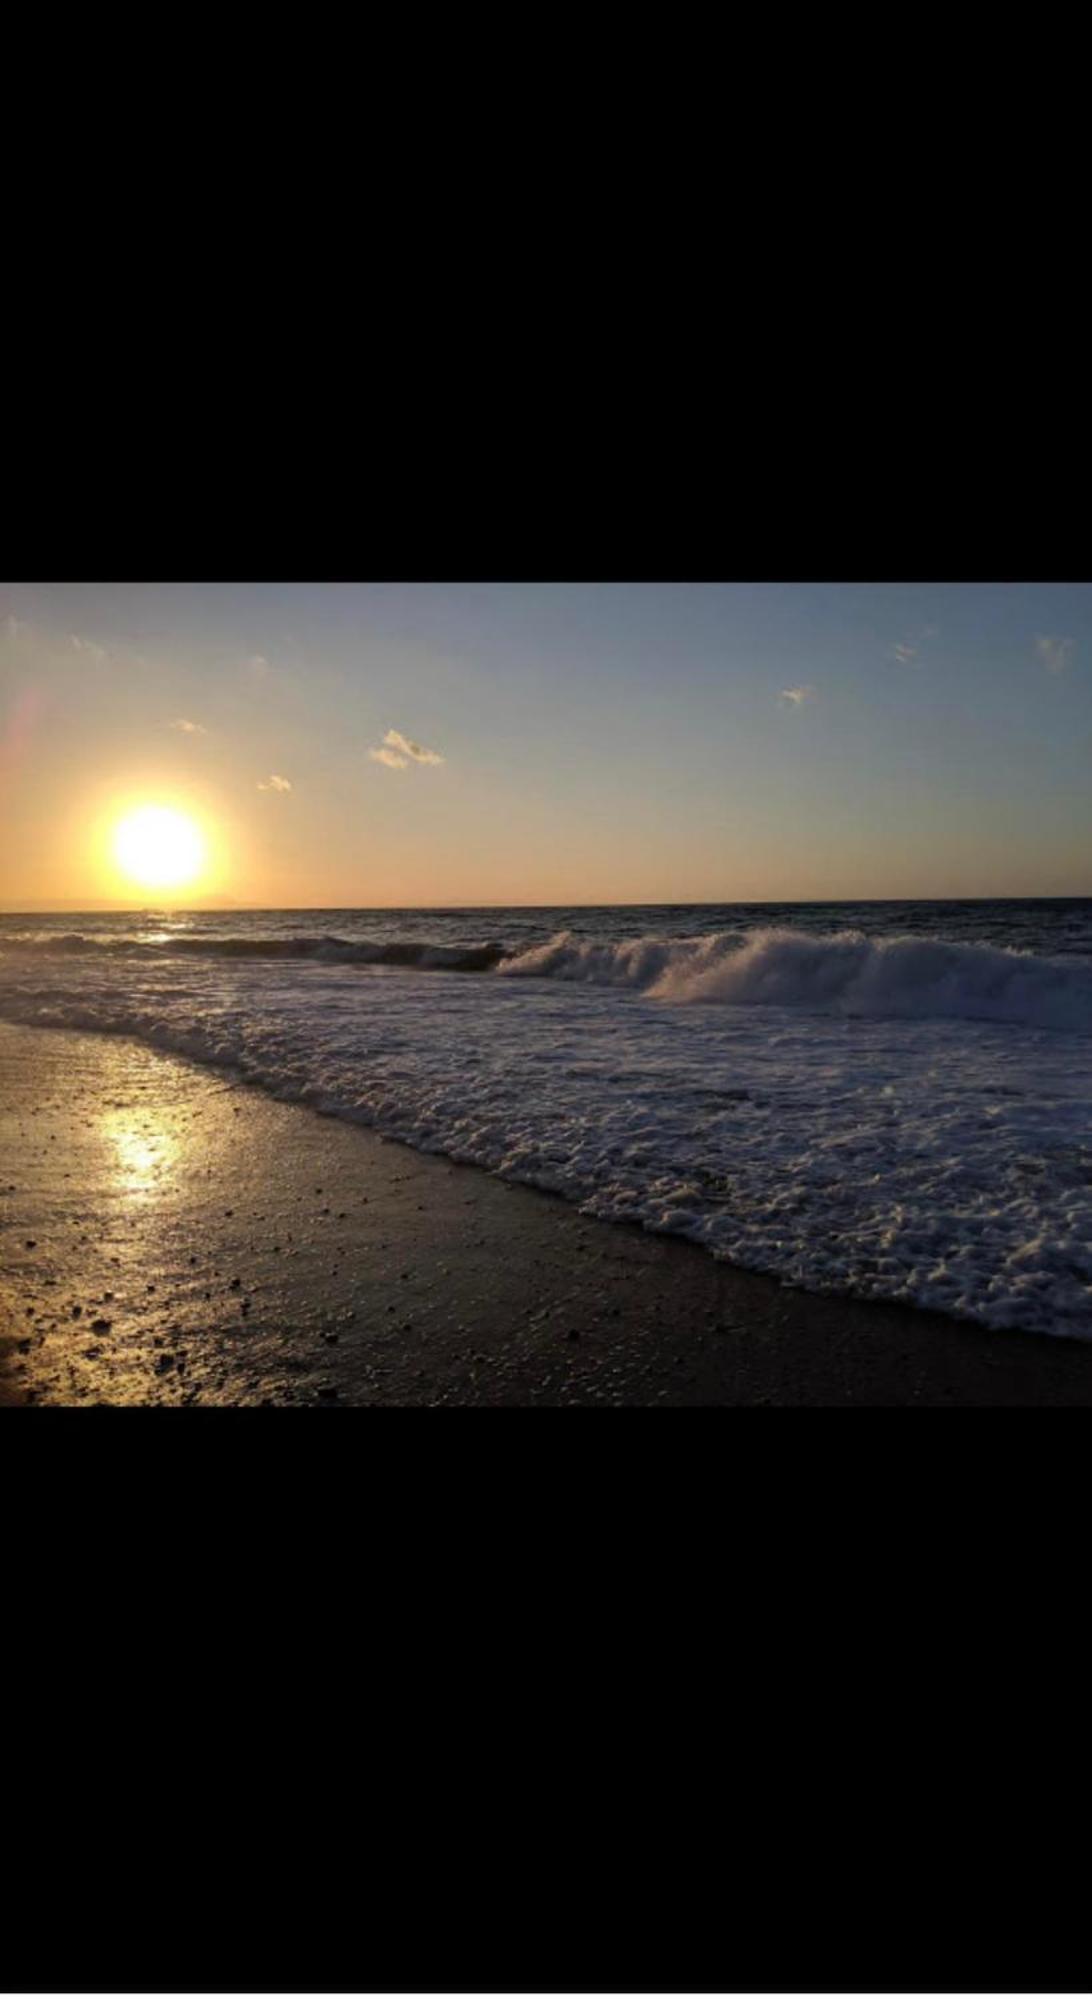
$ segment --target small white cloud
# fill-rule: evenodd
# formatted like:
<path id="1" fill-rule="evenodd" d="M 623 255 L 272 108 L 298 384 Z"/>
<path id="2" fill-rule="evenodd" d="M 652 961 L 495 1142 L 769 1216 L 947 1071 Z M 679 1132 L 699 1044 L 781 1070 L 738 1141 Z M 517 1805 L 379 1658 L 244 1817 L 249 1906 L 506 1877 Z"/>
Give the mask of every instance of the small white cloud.
<path id="1" fill-rule="evenodd" d="M 779 700 L 797 708 L 810 699 L 814 698 L 817 691 L 811 684 L 785 689 L 780 692 Z"/>
<path id="2" fill-rule="evenodd" d="M 939 634 L 939 628 L 935 625 L 930 624 L 925 626 L 915 635 L 916 643 L 898 642 L 891 647 L 890 656 L 901 664 L 907 664 L 918 656 L 922 644 L 934 640 Z"/>
<path id="3" fill-rule="evenodd" d="M 96 643 L 77 635 L 71 634 L 71 644 L 76 651 L 87 654 L 93 658 L 96 664 L 101 665 L 108 657 L 106 649 Z"/>
<path id="4" fill-rule="evenodd" d="M 244 664 L 246 670 L 252 678 L 260 682 L 266 678 L 271 670 L 270 663 L 266 657 L 260 654 L 256 654 L 249 657 Z"/>
<path id="5" fill-rule="evenodd" d="M 259 782 L 258 789 L 264 791 L 271 791 L 279 793 L 288 793 L 292 791 L 292 783 L 282 776 L 274 773 L 270 775 L 267 781 Z"/>
<path id="6" fill-rule="evenodd" d="M 441 765 L 445 760 L 441 754 L 423 747 L 407 738 L 395 729 L 389 729 L 383 739 L 383 743 L 402 755 L 422 764 L 429 765 Z"/>
<path id="7" fill-rule="evenodd" d="M 392 769 L 408 769 L 408 760 L 404 757 L 387 748 L 371 748 L 368 753 L 371 759 Z"/>
<path id="8" fill-rule="evenodd" d="M 1036 639 L 1036 652 L 1047 668 L 1053 674 L 1061 674 L 1071 665 L 1076 643 L 1070 638 L 1057 638 L 1046 636 L 1041 636 Z"/>
<path id="9" fill-rule="evenodd" d="M 21 621 L 13 615 L 8 615 L 5 621 L 5 631 L 7 638 L 14 642 L 27 634 L 30 628 L 26 621 Z"/>
<path id="10" fill-rule="evenodd" d="M 191 720 L 183 718 L 179 718 L 170 725 L 172 729 L 190 735 L 202 735 L 208 733 L 207 729 L 202 725 Z"/>

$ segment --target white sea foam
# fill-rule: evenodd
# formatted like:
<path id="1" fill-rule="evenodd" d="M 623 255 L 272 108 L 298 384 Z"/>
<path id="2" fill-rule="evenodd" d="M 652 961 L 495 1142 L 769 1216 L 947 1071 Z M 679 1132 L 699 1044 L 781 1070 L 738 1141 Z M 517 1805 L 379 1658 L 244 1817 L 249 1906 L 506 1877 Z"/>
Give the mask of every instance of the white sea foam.
<path id="1" fill-rule="evenodd" d="M 695 939 L 645 938 L 609 945 L 562 934 L 483 976 L 321 956 L 18 954 L 0 955 L 0 1018 L 121 1033 L 235 1072 L 279 1095 L 563 1195 L 593 1214 L 687 1235 L 710 1251 L 801 1285 L 933 1306 L 989 1324 L 1092 1338 L 1092 965 L 939 940 L 766 932 Z"/>
<path id="2" fill-rule="evenodd" d="M 497 967 L 501 974 L 630 987 L 667 1001 L 796 1007 L 854 1016 L 989 1020 L 1092 1033 L 1092 962 L 1064 962 L 989 945 L 907 936 L 869 937 L 855 930 L 823 936 L 781 928 L 763 928 L 748 933 L 722 932 L 699 938 L 669 939 L 653 936 L 618 942 L 581 939 L 566 931 Z"/>

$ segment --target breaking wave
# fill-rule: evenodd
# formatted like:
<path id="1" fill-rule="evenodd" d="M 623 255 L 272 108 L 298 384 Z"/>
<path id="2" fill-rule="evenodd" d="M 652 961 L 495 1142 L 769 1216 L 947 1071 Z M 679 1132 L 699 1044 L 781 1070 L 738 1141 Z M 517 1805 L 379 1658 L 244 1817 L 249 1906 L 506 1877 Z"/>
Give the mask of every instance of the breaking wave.
<path id="1" fill-rule="evenodd" d="M 908 1018 L 961 1018 L 1092 1033 L 1092 965 L 1052 959 L 996 946 L 906 936 L 870 937 L 853 930 L 822 936 L 775 927 L 746 933 L 724 932 L 693 939 L 638 938 L 620 943 L 590 941 L 566 931 L 496 966 L 502 975 L 557 979 L 636 989 L 649 996 L 670 1002 L 790 1007 L 849 1016 Z"/>
<path id="2" fill-rule="evenodd" d="M 1092 960 L 1048 956 L 995 944 L 910 935 L 871 935 L 852 928 L 825 934 L 780 926 L 683 937 L 647 935 L 624 940 L 586 937 L 565 929 L 526 949 L 498 940 L 441 942 L 411 938 L 354 938 L 325 933 L 266 935 L 29 933 L 0 938 L 0 955 L 76 958 L 91 966 L 121 961 L 269 961 L 490 974 L 627 989 L 661 1002 L 783 1007 L 847 1017 L 974 1020 L 1076 1032 L 1092 1032 Z"/>

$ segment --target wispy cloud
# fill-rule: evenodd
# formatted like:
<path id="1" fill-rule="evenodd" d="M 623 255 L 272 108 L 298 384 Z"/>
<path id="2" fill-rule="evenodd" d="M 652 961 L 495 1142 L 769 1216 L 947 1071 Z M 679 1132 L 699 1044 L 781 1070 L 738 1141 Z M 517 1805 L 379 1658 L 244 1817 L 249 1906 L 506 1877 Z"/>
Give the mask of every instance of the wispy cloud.
<path id="1" fill-rule="evenodd" d="M 13 642 L 17 640 L 28 633 L 30 628 L 26 621 L 19 620 L 12 613 L 5 618 L 4 627 L 6 635 Z"/>
<path id="2" fill-rule="evenodd" d="M 179 718 L 172 722 L 170 728 L 189 735 L 203 735 L 208 733 L 206 727 L 189 719 Z"/>
<path id="3" fill-rule="evenodd" d="M 782 690 L 779 696 L 781 702 L 797 708 L 809 700 L 815 698 L 817 691 L 813 685 L 809 684 Z"/>
<path id="4" fill-rule="evenodd" d="M 405 769 L 409 759 L 419 764 L 436 766 L 444 763 L 445 759 L 439 752 L 425 748 L 392 728 L 387 731 L 383 739 L 384 747 L 371 749 L 368 753 L 372 759 L 390 768 Z"/>
<path id="5" fill-rule="evenodd" d="M 291 782 L 282 776 L 274 773 L 270 775 L 267 781 L 260 781 L 257 788 L 262 791 L 270 791 L 280 793 L 289 793 L 293 790 Z"/>
<path id="6" fill-rule="evenodd" d="M 84 653 L 92 657 L 96 664 L 101 665 L 108 657 L 107 650 L 98 644 L 76 634 L 71 634 L 71 645 L 77 652 Z"/>
<path id="7" fill-rule="evenodd" d="M 389 729 L 383 739 L 384 744 L 419 763 L 429 765 L 441 765 L 445 760 L 440 753 L 423 747 L 394 729 Z"/>
<path id="8" fill-rule="evenodd" d="M 1071 665 L 1075 649 L 1075 644 L 1072 638 L 1058 638 L 1046 636 L 1041 636 L 1036 639 L 1036 652 L 1051 674 L 1061 674 Z"/>
<path id="9" fill-rule="evenodd" d="M 245 669 L 255 681 L 264 681 L 271 671 L 270 662 L 266 657 L 260 654 L 253 654 L 244 663 Z"/>
<path id="10" fill-rule="evenodd" d="M 914 637 L 915 643 L 907 641 L 896 643 L 891 647 L 889 657 L 904 665 L 908 664 L 919 656 L 922 645 L 939 637 L 939 627 L 931 624 L 923 627 Z"/>

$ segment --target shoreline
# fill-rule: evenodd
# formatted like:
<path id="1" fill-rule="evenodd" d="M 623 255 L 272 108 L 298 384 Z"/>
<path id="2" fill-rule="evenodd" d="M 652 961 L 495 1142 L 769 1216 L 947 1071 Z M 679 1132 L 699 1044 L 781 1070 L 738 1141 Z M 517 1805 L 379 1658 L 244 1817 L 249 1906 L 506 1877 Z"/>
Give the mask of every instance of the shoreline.
<path id="1" fill-rule="evenodd" d="M 271 1097 L 226 1073 L 113 1036 L 0 1024 L 0 1400 L 8 1404 L 713 1405 L 1092 1404 L 1092 1343 L 986 1328 L 915 1307 L 798 1290 L 721 1260 L 686 1240 L 587 1218 L 564 1199 Z"/>

